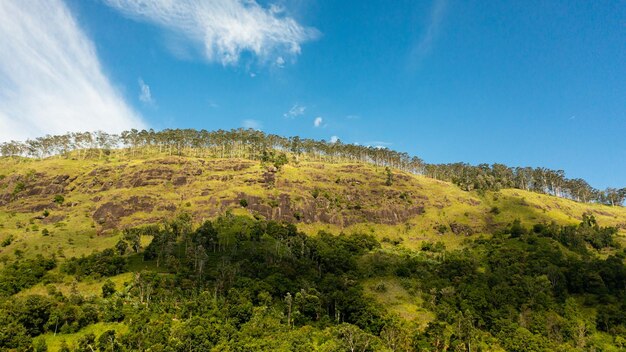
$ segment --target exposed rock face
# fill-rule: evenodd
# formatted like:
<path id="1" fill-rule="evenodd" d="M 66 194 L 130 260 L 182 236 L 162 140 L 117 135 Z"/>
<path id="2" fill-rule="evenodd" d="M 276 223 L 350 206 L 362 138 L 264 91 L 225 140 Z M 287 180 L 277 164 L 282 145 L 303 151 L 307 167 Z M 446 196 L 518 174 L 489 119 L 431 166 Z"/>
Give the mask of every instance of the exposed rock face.
<path id="1" fill-rule="evenodd" d="M 137 196 L 133 196 L 126 200 L 118 202 L 107 202 L 97 208 L 92 217 L 104 229 L 116 228 L 121 218 L 131 215 L 137 212 L 149 212 L 154 209 L 155 201 L 153 198 L 146 196 L 139 197 Z"/>
<path id="2" fill-rule="evenodd" d="M 239 194 L 239 199 L 246 199 L 248 203 L 247 208 L 252 212 L 271 220 L 309 223 L 320 222 L 343 226 L 348 226 L 356 223 L 369 222 L 388 224 L 395 224 L 402 223 L 417 215 L 424 214 L 424 206 L 405 206 L 401 204 L 375 210 L 364 210 L 359 206 L 335 207 L 326 198 L 301 200 L 300 202 L 294 202 L 288 194 L 281 194 L 276 198 L 272 198 L 268 201 L 255 196 L 249 196 L 245 194 Z"/>

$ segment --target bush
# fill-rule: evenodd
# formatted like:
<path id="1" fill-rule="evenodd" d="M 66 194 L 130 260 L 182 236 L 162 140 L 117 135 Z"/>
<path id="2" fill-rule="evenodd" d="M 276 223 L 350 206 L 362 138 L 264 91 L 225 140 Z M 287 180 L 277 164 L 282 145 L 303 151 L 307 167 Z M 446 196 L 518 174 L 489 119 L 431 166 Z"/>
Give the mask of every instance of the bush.
<path id="1" fill-rule="evenodd" d="M 501 214 L 500 213 L 500 209 L 498 207 L 494 206 L 490 209 L 490 213 L 494 214 L 495 215 Z"/>
<path id="2" fill-rule="evenodd" d="M 387 291 L 387 288 L 384 282 L 379 282 L 374 288 L 375 291 L 383 293 Z"/>
<path id="3" fill-rule="evenodd" d="M 10 245 L 13 241 L 14 240 L 14 236 L 13 235 L 9 235 L 8 237 L 3 240 L 0 244 L 2 247 L 6 247 Z"/>
<path id="4" fill-rule="evenodd" d="M 245 199 L 240 199 L 239 204 L 242 206 L 240 207 L 246 208 L 248 205 L 248 201 Z"/>
<path id="5" fill-rule="evenodd" d="M 449 227 L 444 224 L 440 224 L 435 227 L 435 228 L 439 234 L 443 234 L 447 232 Z"/>
<path id="6" fill-rule="evenodd" d="M 526 229 L 522 226 L 520 221 L 519 219 L 515 219 L 508 230 L 508 233 L 510 233 L 512 237 L 516 238 L 527 233 Z"/>
<path id="7" fill-rule="evenodd" d="M 422 251 L 427 251 L 435 253 L 444 252 L 445 250 L 445 245 L 442 241 L 438 241 L 434 243 L 430 241 L 426 241 L 422 243 L 421 248 Z"/>
<path id="8" fill-rule="evenodd" d="M 12 193 L 15 195 L 21 192 L 25 189 L 25 183 L 20 181 L 15 186 Z"/>
<path id="9" fill-rule="evenodd" d="M 114 294 L 116 292 L 115 285 L 110 279 L 103 284 L 102 289 L 102 296 L 103 298 L 107 298 Z"/>
<path id="10" fill-rule="evenodd" d="M 63 204 L 65 200 L 63 195 L 56 195 L 53 200 L 53 202 L 59 204 L 59 205 Z"/>

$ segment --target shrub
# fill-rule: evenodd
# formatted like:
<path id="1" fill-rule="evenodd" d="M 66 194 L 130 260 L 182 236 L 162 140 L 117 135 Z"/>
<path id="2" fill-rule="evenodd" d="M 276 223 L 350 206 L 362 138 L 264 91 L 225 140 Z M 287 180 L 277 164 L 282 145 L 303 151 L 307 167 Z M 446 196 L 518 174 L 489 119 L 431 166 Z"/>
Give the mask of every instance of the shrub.
<path id="1" fill-rule="evenodd" d="M 6 247 L 10 245 L 13 241 L 14 240 L 14 236 L 13 235 L 9 235 L 8 237 L 3 240 L 0 244 L 2 247 Z"/>
<path id="2" fill-rule="evenodd" d="M 21 192 L 25 189 L 25 185 L 24 182 L 19 181 L 15 186 L 12 193 L 15 195 Z"/>
<path id="3" fill-rule="evenodd" d="M 239 204 L 242 206 L 240 207 L 246 208 L 248 205 L 248 201 L 245 199 L 240 199 Z"/>
<path id="4" fill-rule="evenodd" d="M 379 282 L 374 288 L 375 291 L 384 293 L 385 292 L 387 291 L 387 288 L 384 282 Z"/>
<path id="5" fill-rule="evenodd" d="M 107 298 L 114 294 L 116 292 L 115 285 L 109 278 L 103 285 L 102 288 L 102 296 L 103 298 Z"/>
<path id="6" fill-rule="evenodd" d="M 494 206 L 490 209 L 490 213 L 495 214 L 493 215 L 498 215 L 500 213 L 500 209 L 498 207 Z"/>
<path id="7" fill-rule="evenodd" d="M 65 200 L 63 195 L 56 195 L 53 200 L 53 202 L 59 204 L 59 205 L 63 204 Z"/>
<path id="8" fill-rule="evenodd" d="M 511 237 L 519 237 L 522 235 L 526 234 L 526 229 L 522 226 L 520 221 L 519 219 L 515 219 L 508 229 L 508 231 L 511 235 Z"/>
<path id="9" fill-rule="evenodd" d="M 387 186 L 391 186 L 393 183 L 393 176 L 390 168 L 388 167 L 385 168 L 386 176 L 386 180 L 385 185 Z"/>

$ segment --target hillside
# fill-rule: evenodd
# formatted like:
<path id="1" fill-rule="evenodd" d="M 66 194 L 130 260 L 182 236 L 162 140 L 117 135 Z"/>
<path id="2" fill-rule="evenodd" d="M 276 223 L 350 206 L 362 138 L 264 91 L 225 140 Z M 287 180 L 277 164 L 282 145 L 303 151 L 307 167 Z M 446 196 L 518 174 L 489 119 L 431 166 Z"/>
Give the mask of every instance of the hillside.
<path id="1" fill-rule="evenodd" d="M 456 185 L 407 172 L 362 163 L 306 161 L 290 156 L 288 164 L 280 165 L 245 159 L 157 155 L 143 156 L 120 152 L 86 157 L 75 151 L 68 157 L 56 156 L 39 160 L 17 157 L 0 158 L 0 230 L 2 273 L 0 288 L 5 296 L 0 312 L 6 331 L 0 329 L 0 346 L 48 345 L 49 350 L 88 350 L 97 344 L 101 350 L 146 350 L 144 343 L 173 347 L 167 350 L 244 350 L 395 351 L 473 349 L 473 343 L 483 350 L 538 350 L 511 347 L 531 341 L 542 350 L 596 347 L 611 351 L 626 344 L 622 310 L 626 232 L 626 208 L 580 202 L 517 189 L 463 191 Z M 165 333 L 144 330 L 148 322 L 172 334 L 172 340 L 164 340 Z M 217 336 L 196 328 L 214 323 Z M 29 323 L 33 315 L 42 320 L 37 326 Z M 598 320 L 583 320 L 586 313 Z M 491 296 L 491 287 L 496 287 L 499 293 Z M 577 338 L 573 331 L 584 329 Z"/>
<path id="2" fill-rule="evenodd" d="M 43 160 L 0 158 L 0 219 L 3 237 L 14 235 L 14 243 L 2 250 L 6 253 L 18 248 L 27 252 L 35 245 L 64 251 L 67 256 L 83 254 L 97 248 L 104 248 L 116 242 L 121 229 L 171 218 L 180 212 L 190 212 L 197 223 L 231 211 L 236 214 L 247 214 L 270 220 L 294 222 L 303 231 L 312 235 L 322 228 L 336 232 L 371 232 L 378 236 L 403 241 L 404 246 L 417 249 L 423 240 L 441 240 L 453 247 L 458 246 L 467 235 L 488 234 L 518 218 L 525 224 L 556 221 L 561 224 L 577 224 L 585 213 L 592 213 L 602 225 L 619 227 L 622 238 L 626 233 L 626 208 L 580 203 L 565 199 L 514 189 L 506 189 L 496 192 L 466 192 L 449 183 L 394 170 L 391 186 L 387 186 L 385 169 L 362 163 L 338 163 L 304 162 L 286 165 L 279 171 L 255 161 L 239 159 L 206 159 L 187 157 L 118 158 L 77 160 L 51 157 Z M 64 197 L 62 203 L 53 201 L 58 194 Z M 45 228 L 51 236 L 40 236 Z"/>

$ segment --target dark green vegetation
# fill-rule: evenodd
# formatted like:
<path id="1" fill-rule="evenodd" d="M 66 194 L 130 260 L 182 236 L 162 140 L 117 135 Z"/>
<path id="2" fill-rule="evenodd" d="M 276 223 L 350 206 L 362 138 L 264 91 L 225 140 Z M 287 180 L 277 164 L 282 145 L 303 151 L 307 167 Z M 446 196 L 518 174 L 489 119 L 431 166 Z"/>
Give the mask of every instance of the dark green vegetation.
<path id="1" fill-rule="evenodd" d="M 598 226 L 593 216 L 585 216 L 579 225 L 538 224 L 530 229 L 515 221 L 488 240 L 480 238 L 469 241 L 463 250 L 446 251 L 441 244 L 423 246 L 420 252 L 397 247 L 383 248 L 373 235 L 355 233 L 334 235 L 322 231 L 315 236 L 303 235 L 294 225 L 227 214 L 194 227 L 190 214 L 181 213 L 177 218 L 157 224 L 127 229 L 116 247 L 62 262 L 60 271 L 74 275 L 78 281 L 98 279 L 104 282 L 99 296 L 85 296 L 75 289 L 65 294 L 55 289 L 55 258 L 16 259 L 1 270 L 0 347 L 11 350 L 45 350 L 46 342 L 95 324 L 113 324 L 114 328 L 101 332 L 80 334 L 73 342 L 61 342 L 58 347 L 78 351 L 280 351 L 479 351 L 496 350 L 519 351 L 589 350 L 616 351 L 626 347 L 626 271 L 624 250 L 614 241 L 616 229 Z M 423 328 L 392 313 L 365 291 L 364 282 L 378 280 L 375 290 L 384 294 L 389 277 L 397 279 L 403 288 L 435 315 Z M 13 295 L 39 282 L 48 283 L 46 295 Z M 104 278 L 130 270 L 135 273 L 120 285 Z M 597 250 L 609 247 L 617 254 L 599 258 Z M 152 238 L 145 248 L 141 246 L 141 236 Z"/>
<path id="2" fill-rule="evenodd" d="M 5 156 L 24 156 L 40 158 L 58 154 L 66 156 L 77 149 L 79 157 L 85 157 L 93 150 L 100 157 L 106 156 L 121 143 L 130 150 L 132 154 L 161 153 L 199 157 L 242 158 L 273 163 L 278 169 L 289 161 L 285 153 L 291 153 L 296 160 L 305 159 L 329 162 L 363 162 L 381 166 L 391 167 L 408 172 L 422 174 L 432 178 L 452 182 L 466 190 L 498 190 L 504 188 L 515 188 L 523 190 L 549 194 L 582 202 L 594 202 L 611 205 L 621 205 L 626 198 L 626 188 L 608 188 L 603 191 L 595 189 L 582 179 L 566 179 L 564 171 L 526 167 L 510 167 L 501 164 L 473 166 L 465 163 L 441 164 L 426 164 L 418 157 L 384 148 L 368 147 L 338 142 L 332 143 L 295 137 L 287 138 L 250 129 L 209 132 L 205 130 L 181 129 L 168 129 L 161 131 L 132 129 L 116 135 L 99 132 L 74 133 L 63 135 L 47 136 L 21 142 L 13 141 L 0 144 L 0 155 Z M 392 179 L 388 173 L 387 185 L 391 185 Z M 16 186 L 14 193 L 19 193 L 22 189 Z"/>

